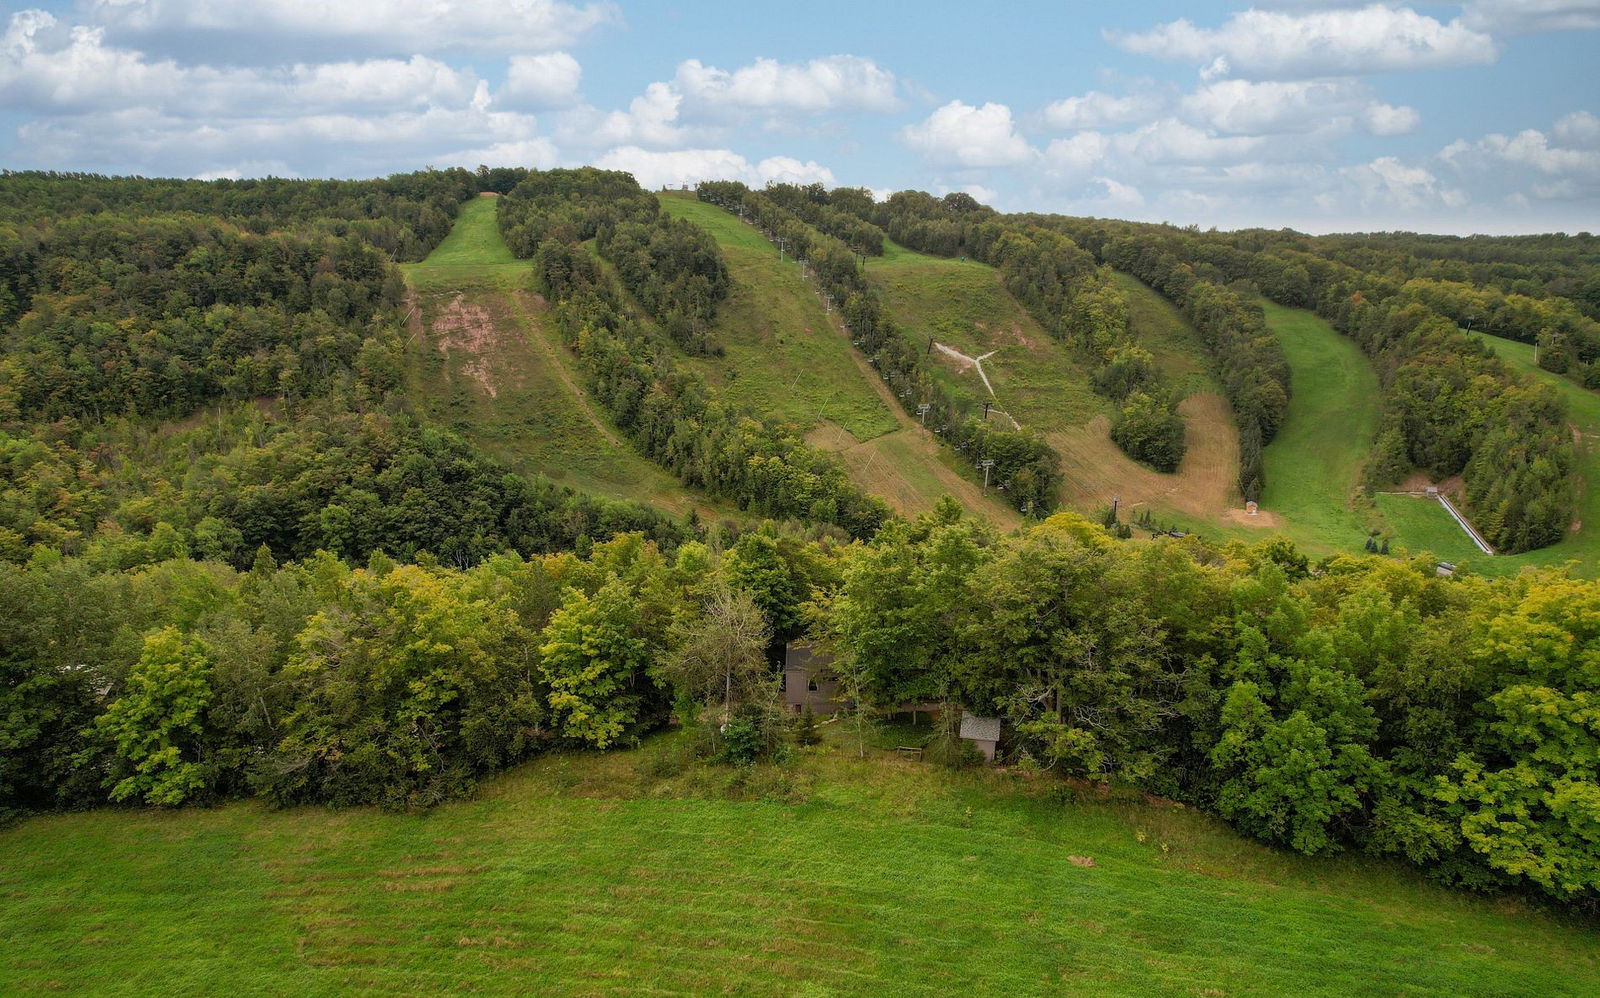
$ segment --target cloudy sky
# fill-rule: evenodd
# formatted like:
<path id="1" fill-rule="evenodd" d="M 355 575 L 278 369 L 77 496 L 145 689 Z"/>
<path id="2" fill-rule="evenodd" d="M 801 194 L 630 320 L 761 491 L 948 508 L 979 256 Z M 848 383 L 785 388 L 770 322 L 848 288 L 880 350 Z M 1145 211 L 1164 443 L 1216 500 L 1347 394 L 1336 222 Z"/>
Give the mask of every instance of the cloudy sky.
<path id="1" fill-rule="evenodd" d="M 1258 3 L 950 2 L 693 2 L 689 0 L 70 0 L 7 6 L 0 63 L 0 163 L 7 167 L 191 176 L 369 176 L 430 166 L 595 164 L 631 170 L 647 186 L 714 177 L 970 192 L 1004 210 L 1045 210 L 1230 227 L 1287 225 L 1310 231 L 1410 228 L 1453 232 L 1600 231 L 1600 0 L 1468 0 L 1459 4 L 1268 0 Z"/>

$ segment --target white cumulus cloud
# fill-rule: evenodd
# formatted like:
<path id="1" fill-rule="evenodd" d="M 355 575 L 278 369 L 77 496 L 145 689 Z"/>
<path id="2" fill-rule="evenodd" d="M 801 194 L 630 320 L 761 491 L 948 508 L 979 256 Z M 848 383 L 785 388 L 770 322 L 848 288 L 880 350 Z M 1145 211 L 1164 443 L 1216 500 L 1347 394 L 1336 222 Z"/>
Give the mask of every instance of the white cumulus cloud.
<path id="1" fill-rule="evenodd" d="M 1370 162 L 1346 167 L 1340 173 L 1356 190 L 1363 206 L 1370 210 L 1395 209 L 1412 212 L 1437 206 L 1454 206 L 1461 203 L 1463 197 L 1457 192 L 1442 189 L 1438 178 L 1424 167 L 1405 164 L 1395 157 L 1380 157 Z"/>
<path id="2" fill-rule="evenodd" d="M 1600 118 L 1588 111 L 1578 111 L 1564 116 L 1555 123 L 1553 132 L 1557 140 L 1572 146 L 1583 148 L 1600 146 Z"/>
<path id="3" fill-rule="evenodd" d="M 1463 5 L 1463 20 L 1468 26 L 1498 34 L 1527 34 L 1555 31 L 1590 30 L 1600 28 L 1600 0 L 1468 0 Z"/>
<path id="4" fill-rule="evenodd" d="M 1110 146 L 1110 141 L 1104 133 L 1088 130 L 1079 132 L 1069 137 L 1052 140 L 1044 151 L 1043 164 L 1047 173 L 1076 177 L 1084 176 L 1092 172 L 1105 157 Z"/>
<path id="5" fill-rule="evenodd" d="M 1201 28 L 1185 18 L 1138 33 L 1109 33 L 1109 40 L 1130 52 L 1207 67 L 1209 76 L 1238 76 L 1253 79 L 1300 79 L 1491 63 L 1498 54 L 1493 36 L 1456 20 L 1443 22 L 1411 10 L 1375 4 L 1360 8 L 1296 12 L 1252 9 L 1235 14 L 1219 28 Z"/>
<path id="6" fill-rule="evenodd" d="M 1048 125 L 1062 129 L 1104 128 L 1108 126 L 1139 123 L 1147 120 L 1162 109 L 1164 101 L 1155 95 L 1135 95 L 1117 96 L 1098 91 L 1090 91 L 1082 95 L 1055 101 L 1045 107 L 1043 117 Z"/>
<path id="7" fill-rule="evenodd" d="M 703 180 L 738 180 L 754 187 L 761 187 L 770 182 L 835 185 L 835 178 L 830 170 L 812 161 L 803 162 L 789 157 L 772 157 L 753 163 L 744 156 L 729 149 L 646 150 L 633 145 L 610 150 L 596 160 L 595 165 L 603 168 L 628 171 L 644 187 L 692 185 Z"/>
<path id="8" fill-rule="evenodd" d="M 472 50 L 499 53 L 550 51 L 565 48 L 597 27 L 620 20 L 618 9 L 610 2 L 576 4 L 555 0 L 361 0 L 357 2 L 317 2 L 313 0 L 88 0 L 80 5 L 89 21 L 104 26 L 116 39 L 132 39 L 148 50 L 195 53 L 211 48 L 226 49 L 231 59 L 277 61 L 287 52 L 304 52 L 307 45 L 326 51 L 369 54 L 408 54 L 456 50 Z"/>
<path id="9" fill-rule="evenodd" d="M 580 63 L 566 51 L 529 55 L 514 55 L 509 60 L 505 85 L 495 99 L 504 105 L 525 108 L 552 108 L 568 106 L 577 101 L 582 72 Z"/>
<path id="10" fill-rule="evenodd" d="M 1416 129 L 1420 122 L 1420 115 L 1413 107 L 1402 105 L 1397 106 L 1383 103 L 1374 103 L 1362 111 L 1362 119 L 1367 129 L 1373 134 L 1379 136 L 1390 136 L 1410 133 Z"/>
<path id="11" fill-rule="evenodd" d="M 730 72 L 692 59 L 679 64 L 673 83 L 687 99 L 711 107 L 804 113 L 811 114 L 843 110 L 892 111 L 900 107 L 894 75 L 870 60 L 852 55 L 834 55 L 798 63 L 783 63 L 764 57 Z"/>
<path id="12" fill-rule="evenodd" d="M 979 107 L 953 100 L 936 110 L 924 121 L 906 127 L 899 133 L 904 144 L 933 162 L 966 167 L 990 167 L 1016 165 L 1032 158 L 1033 151 L 1025 139 L 1017 132 L 1010 109 L 1006 105 L 990 102 Z"/>
<path id="13" fill-rule="evenodd" d="M 238 113 L 247 115 L 300 114 L 334 110 L 352 111 L 463 105 L 472 100 L 480 83 L 475 76 L 425 56 L 295 65 L 261 69 L 183 65 L 169 59 L 151 59 L 140 52 L 108 46 L 101 28 L 81 26 L 65 28 L 44 12 L 28 11 L 14 15 L 0 47 L 0 105 L 48 113 L 82 113 L 123 108 L 157 107 L 169 115 L 190 116 Z"/>

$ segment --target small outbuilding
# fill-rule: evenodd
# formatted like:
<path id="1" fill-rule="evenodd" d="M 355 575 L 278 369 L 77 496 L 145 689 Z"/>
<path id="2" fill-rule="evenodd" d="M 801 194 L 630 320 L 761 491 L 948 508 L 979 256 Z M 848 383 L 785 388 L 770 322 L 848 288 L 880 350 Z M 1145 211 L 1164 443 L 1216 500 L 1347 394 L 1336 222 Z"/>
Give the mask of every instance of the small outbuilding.
<path id="1" fill-rule="evenodd" d="M 986 717 L 973 714 L 968 711 L 963 711 L 960 724 L 959 734 L 962 739 L 972 742 L 988 763 L 994 761 L 1001 732 L 1001 719 L 997 717 Z"/>
<path id="2" fill-rule="evenodd" d="M 791 642 L 785 646 L 785 658 L 781 684 L 786 709 L 794 713 L 801 713 L 809 706 L 813 713 L 830 715 L 839 712 L 844 705 L 840 697 L 838 679 L 832 668 L 833 656 L 808 642 Z"/>

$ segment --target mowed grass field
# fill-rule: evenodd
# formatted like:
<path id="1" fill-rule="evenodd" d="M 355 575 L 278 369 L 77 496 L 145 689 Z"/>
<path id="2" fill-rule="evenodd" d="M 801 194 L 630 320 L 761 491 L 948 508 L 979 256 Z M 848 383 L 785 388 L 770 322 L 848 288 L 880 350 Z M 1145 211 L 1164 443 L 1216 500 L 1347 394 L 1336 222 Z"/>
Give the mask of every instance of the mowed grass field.
<path id="1" fill-rule="evenodd" d="M 484 195 L 461 205 L 456 221 L 449 234 L 422 262 L 400 265 L 409 284 L 420 292 L 436 287 L 454 287 L 458 285 L 492 283 L 507 287 L 521 285 L 531 271 L 531 262 L 516 259 L 500 235 L 496 223 L 498 197 Z"/>
<path id="2" fill-rule="evenodd" d="M 1432 886 L 1402 867 L 1348 857 L 1308 858 L 1268 849 L 1189 809 L 989 771 L 954 773 L 873 750 L 864 761 L 837 744 L 802 751 L 790 765 L 738 771 L 666 762 L 681 736 L 663 735 L 630 752 L 550 756 L 493 780 L 477 799 L 410 816 L 367 810 L 269 810 L 255 802 L 184 811 L 103 811 L 36 818 L 0 831 L 0 992 L 9 995 L 433 995 L 437 994 L 854 996 L 1039 995 L 1154 996 L 1589 996 L 1600 992 L 1600 941 L 1594 926 L 1567 922 L 1511 899 L 1485 899 Z"/>
<path id="3" fill-rule="evenodd" d="M 680 192 L 658 195 L 665 211 L 698 225 L 716 239 L 730 269 L 734 289 L 719 311 L 715 340 L 727 351 L 723 358 L 679 357 L 734 403 L 759 414 L 792 422 L 808 430 L 807 439 L 814 445 L 838 452 L 855 483 L 884 499 L 899 513 L 914 516 L 929 510 L 942 495 L 949 494 L 1005 529 L 1020 525 L 1022 517 L 996 496 L 986 495 L 950 452 L 903 410 L 870 363 L 852 345 L 836 311 L 827 312 L 815 286 L 792 260 L 781 260 L 778 250 L 756 229 L 725 210 Z"/>
<path id="4" fill-rule="evenodd" d="M 1429 554 L 1481 574 L 1488 572 L 1492 562 L 1500 560 L 1485 556 L 1435 499 L 1419 496 L 1381 493 L 1373 497 L 1378 510 L 1393 535 L 1390 553 Z"/>
<path id="5" fill-rule="evenodd" d="M 452 231 L 425 261 L 401 267 L 412 292 L 411 332 L 419 348 L 412 351 L 409 381 L 418 407 L 520 473 L 543 475 L 559 483 L 609 497 L 645 501 L 679 514 L 693 508 L 710 517 L 735 515 L 731 508 L 690 492 L 664 470 L 636 452 L 606 415 L 588 399 L 573 357 L 561 342 L 545 303 L 530 290 L 531 264 L 514 258 L 497 231 L 495 198 L 481 197 L 463 205 Z"/>

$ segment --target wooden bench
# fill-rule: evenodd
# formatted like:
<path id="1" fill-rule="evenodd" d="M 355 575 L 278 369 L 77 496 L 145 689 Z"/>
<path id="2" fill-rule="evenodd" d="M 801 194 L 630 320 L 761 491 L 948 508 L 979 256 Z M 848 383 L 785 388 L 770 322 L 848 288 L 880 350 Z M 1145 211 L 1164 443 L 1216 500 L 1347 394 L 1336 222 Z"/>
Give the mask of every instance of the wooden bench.
<path id="1" fill-rule="evenodd" d="M 896 751 L 902 755 L 907 756 L 915 760 L 920 761 L 923 754 L 923 748 L 915 746 L 897 746 Z"/>

